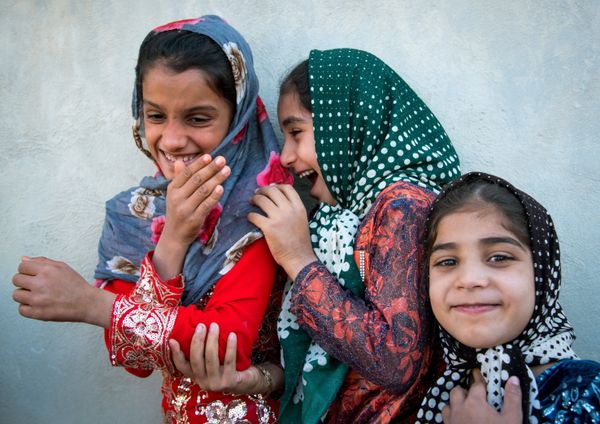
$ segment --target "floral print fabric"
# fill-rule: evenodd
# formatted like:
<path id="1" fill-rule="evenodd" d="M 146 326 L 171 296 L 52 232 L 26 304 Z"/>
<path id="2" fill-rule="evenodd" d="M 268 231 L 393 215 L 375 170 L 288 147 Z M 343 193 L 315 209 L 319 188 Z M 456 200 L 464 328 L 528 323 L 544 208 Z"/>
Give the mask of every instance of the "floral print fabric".
<path id="1" fill-rule="evenodd" d="M 308 62 L 311 103 L 317 159 L 327 186 L 338 203 L 334 205 L 320 204 L 309 224 L 313 248 L 318 258 L 335 277 L 335 283 L 362 297 L 364 286 L 354 259 L 353 242 L 359 225 L 379 193 L 395 182 L 403 181 L 435 191 L 460 174 L 458 157 L 441 124 L 425 104 L 397 73 L 376 57 L 367 52 L 351 49 L 336 49 L 324 51 L 312 50 Z M 282 417 L 290 421 L 316 422 L 326 411 L 343 382 L 347 369 L 346 365 L 329 357 L 333 352 L 325 350 L 299 326 L 288 293 L 284 301 L 279 324 L 279 333 L 284 353 L 286 377 L 286 391 L 282 397 Z"/>

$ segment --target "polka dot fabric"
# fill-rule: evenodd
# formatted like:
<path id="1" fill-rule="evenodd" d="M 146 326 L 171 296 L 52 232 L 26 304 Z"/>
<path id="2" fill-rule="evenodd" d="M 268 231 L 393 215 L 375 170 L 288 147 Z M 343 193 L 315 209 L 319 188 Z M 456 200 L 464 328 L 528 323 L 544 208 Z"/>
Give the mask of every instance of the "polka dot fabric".
<path id="1" fill-rule="evenodd" d="M 315 137 L 319 165 L 329 189 L 342 207 L 353 211 L 362 218 L 379 192 L 392 183 L 401 180 L 413 183 L 437 192 L 439 188 L 460 175 L 458 156 L 441 124 L 425 104 L 397 73 L 378 58 L 367 52 L 350 49 L 337 49 L 325 51 L 312 50 L 309 60 L 309 78 Z"/>
<path id="2" fill-rule="evenodd" d="M 474 349 L 463 345 L 441 328 L 440 333 L 447 369 L 430 390 L 422 403 L 417 422 L 442 422 L 441 411 L 448 402 L 450 389 L 458 385 L 467 388 L 470 369 L 480 368 L 487 384 L 487 402 L 498 410 L 502 408 L 505 384 L 511 375 L 519 377 L 523 394 L 523 417 L 529 417 L 530 424 L 540 422 L 541 414 L 537 397 L 538 392 L 536 380 L 530 367 L 566 359 L 578 359 L 571 346 L 575 338 L 574 332 L 567 320 L 558 301 L 560 286 L 560 253 L 558 241 L 552 220 L 545 208 L 527 194 L 519 190 L 503 179 L 487 174 L 475 172 L 467 174 L 444 189 L 431 207 L 434 211 L 437 204 L 447 193 L 466 184 L 481 180 L 507 188 L 521 203 L 526 213 L 532 254 L 534 265 L 534 282 L 536 290 L 536 298 L 533 315 L 524 331 L 514 341 L 487 349 Z"/>
<path id="3" fill-rule="evenodd" d="M 327 186 L 338 203 L 334 206 L 321 203 L 309 224 L 313 248 L 320 261 L 337 277 L 339 284 L 361 297 L 364 286 L 354 259 L 354 239 L 362 219 L 379 193 L 394 182 L 405 181 L 437 192 L 442 185 L 460 176 L 458 157 L 442 126 L 429 109 L 407 84 L 391 68 L 370 53 L 353 49 L 336 49 L 324 51 L 312 50 L 309 57 L 309 83 L 317 159 Z M 285 403 L 288 395 L 302 412 L 302 417 L 320 417 L 325 413 L 343 382 L 347 367 L 332 358 L 300 331 L 292 329 L 296 319 L 286 306 L 285 300 L 280 319 L 280 340 L 284 350 L 303 351 L 302 355 L 293 355 L 304 361 L 297 364 L 286 363 L 286 373 L 297 375 L 301 384 L 291 384 L 295 389 L 294 395 L 284 394 L 282 410 L 288 407 Z M 322 351 L 325 355 L 310 355 L 314 351 Z"/>

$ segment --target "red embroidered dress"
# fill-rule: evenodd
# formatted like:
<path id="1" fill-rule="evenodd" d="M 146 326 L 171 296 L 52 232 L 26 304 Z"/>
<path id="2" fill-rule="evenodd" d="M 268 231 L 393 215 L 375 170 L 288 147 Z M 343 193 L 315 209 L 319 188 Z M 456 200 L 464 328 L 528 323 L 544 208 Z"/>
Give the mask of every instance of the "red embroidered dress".
<path id="1" fill-rule="evenodd" d="M 434 193 L 409 183 L 399 182 L 386 188 L 377 198 L 359 228 L 354 247 L 358 266 L 364 265 L 365 300 L 350 295 L 335 281 L 335 277 L 319 261 L 308 265 L 298 275 L 292 289 L 292 312 L 297 316 L 298 322 L 320 346 L 351 368 L 326 416 L 326 423 L 367 423 L 413 422 L 421 401 L 432 378 L 442 366 L 441 356 L 434 341 L 433 320 L 428 301 L 427 289 L 421 281 L 419 267 L 424 253 L 422 239 L 428 208 L 434 198 Z"/>
<path id="2" fill-rule="evenodd" d="M 120 280 L 110 280 L 104 288 L 118 294 L 113 306 L 110 329 L 105 332 L 106 341 L 112 365 L 125 367 L 132 373 L 141 377 L 149 376 L 155 369 L 161 370 L 164 378 L 162 389 L 166 423 L 211 423 L 235 421 L 265 423 L 274 421 L 277 413 L 277 406 L 274 401 L 257 396 L 235 395 L 204 391 L 190 380 L 181 376 L 172 363 L 168 340 L 173 338 L 179 342 L 183 351 L 188 357 L 191 340 L 196 326 L 203 322 L 207 327 L 214 321 L 220 326 L 219 354 L 222 362 L 228 334 L 235 331 L 237 338 L 237 369 L 245 369 L 251 365 L 253 349 L 255 354 L 264 355 L 259 359 L 277 361 L 278 348 L 274 328 L 263 328 L 259 339 L 259 329 L 268 306 L 275 307 L 280 301 L 275 292 L 270 298 L 277 268 L 264 239 L 259 239 L 247 247 L 237 264 L 220 279 L 210 292 L 196 305 L 182 306 L 180 301 L 184 283 L 180 276 L 167 281 L 161 281 L 154 269 L 152 262 L 152 252 L 148 253 L 141 264 L 140 277 L 136 285 Z M 264 324 L 275 323 L 275 318 L 266 318 Z"/>

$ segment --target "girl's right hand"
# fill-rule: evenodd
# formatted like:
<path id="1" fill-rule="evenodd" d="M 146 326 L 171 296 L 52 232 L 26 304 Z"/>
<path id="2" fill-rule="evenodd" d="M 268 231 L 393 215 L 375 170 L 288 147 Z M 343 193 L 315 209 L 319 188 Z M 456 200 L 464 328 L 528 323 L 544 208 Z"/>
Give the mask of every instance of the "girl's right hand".
<path id="1" fill-rule="evenodd" d="M 168 237 L 188 246 L 195 240 L 207 216 L 217 204 L 223 193 L 222 183 L 228 178 L 231 172 L 224 158 L 219 156 L 213 160 L 207 153 L 187 167 L 181 160 L 176 161 L 174 166 L 175 176 L 167 188 L 167 210 L 165 220 L 165 226 L 161 237 Z"/>
<path id="2" fill-rule="evenodd" d="M 159 276 L 164 280 L 168 280 L 181 272 L 186 253 L 189 246 L 198 236 L 207 216 L 219 201 L 223 193 L 222 183 L 229 177 L 231 171 L 223 157 L 219 156 L 213 160 L 207 153 L 187 167 L 180 159 L 174 163 L 175 176 L 168 186 L 166 201 L 166 208 L 165 225 L 156 247 L 152 261 Z"/>

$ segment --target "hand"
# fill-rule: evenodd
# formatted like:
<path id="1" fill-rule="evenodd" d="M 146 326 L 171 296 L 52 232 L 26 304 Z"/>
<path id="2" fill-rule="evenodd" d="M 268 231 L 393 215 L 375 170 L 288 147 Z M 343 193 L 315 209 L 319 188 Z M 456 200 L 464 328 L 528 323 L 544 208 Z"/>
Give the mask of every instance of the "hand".
<path id="1" fill-rule="evenodd" d="M 17 288 L 13 294 L 13 299 L 20 304 L 18 309 L 20 314 L 28 318 L 47 321 L 61 321 L 84 322 L 108 328 L 110 320 L 110 316 L 115 295 L 89 285 L 82 276 L 65 263 L 42 257 L 32 258 L 24 257 L 18 268 L 18 273 L 13 276 L 12 282 Z"/>
<path id="2" fill-rule="evenodd" d="M 514 423 L 518 424 L 522 423 L 521 391 L 518 378 L 514 376 L 510 377 L 506 384 L 505 389 L 504 403 L 501 413 L 497 412 L 492 406 L 487 403 L 486 388 L 484 380 L 479 370 L 475 369 L 473 372 L 473 383 L 467 392 L 461 387 L 456 387 L 451 390 L 449 404 L 442 411 L 442 416 L 445 424 L 460 423 L 476 423 L 505 424 Z"/>
<path id="3" fill-rule="evenodd" d="M 185 166 L 184 161 L 176 160 L 174 168 L 175 176 L 168 186 L 166 201 L 166 208 L 165 225 L 154 254 L 153 261 L 156 271 L 161 278 L 166 280 L 178 274 L 181 270 L 188 247 L 197 238 L 198 234 L 211 210 L 216 206 L 223 193 L 222 183 L 227 179 L 231 172 L 230 168 L 225 163 L 225 159 L 220 156 L 212 160 L 208 154 L 198 159 L 189 166 Z"/>
<path id="4" fill-rule="evenodd" d="M 274 258 L 285 270 L 290 278 L 294 279 L 300 270 L 309 263 L 317 260 L 311 244 L 306 210 L 297 192 L 289 185 L 274 185 L 259 188 L 251 201 L 264 212 L 266 216 L 256 213 L 248 214 L 248 220 L 259 228 L 264 234 L 270 250 Z"/>
<path id="5" fill-rule="evenodd" d="M 204 324 L 199 324 L 192 339 L 190 350 L 190 362 L 186 359 L 177 341 L 172 339 L 168 341 L 172 351 L 173 361 L 179 371 L 187 377 L 191 378 L 204 390 L 226 392 L 240 394 L 261 394 L 269 391 L 265 378 L 258 368 L 252 366 L 243 371 L 236 371 L 236 357 L 237 339 L 235 333 L 229 333 L 223 366 L 221 365 L 218 354 L 218 348 L 219 326 L 213 322 L 206 337 L 206 328 Z M 281 376 L 277 375 L 278 381 L 282 383 L 283 375 L 280 368 Z"/>

